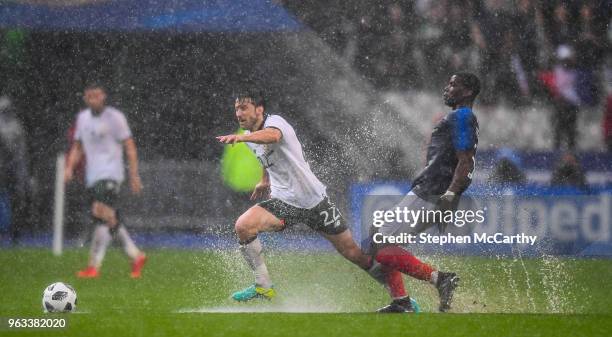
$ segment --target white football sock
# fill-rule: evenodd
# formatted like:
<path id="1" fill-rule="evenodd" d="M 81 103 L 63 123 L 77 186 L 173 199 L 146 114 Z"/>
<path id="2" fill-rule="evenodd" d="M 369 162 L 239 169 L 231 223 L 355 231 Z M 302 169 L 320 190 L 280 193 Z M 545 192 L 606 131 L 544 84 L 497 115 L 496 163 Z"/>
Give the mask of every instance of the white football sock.
<path id="1" fill-rule="evenodd" d="M 90 265 L 96 268 L 100 267 L 104 258 L 107 249 L 112 239 L 108 226 L 104 225 L 98 225 L 94 231 L 90 254 Z"/>
<path id="2" fill-rule="evenodd" d="M 262 287 L 267 288 L 271 287 L 271 282 L 270 278 L 262 253 L 262 245 L 259 239 L 255 238 L 256 239 L 246 244 L 240 246 L 240 250 L 250 268 L 251 268 L 255 276 L 256 284 Z"/>
<path id="3" fill-rule="evenodd" d="M 124 226 L 119 226 L 117 231 L 117 235 L 122 244 L 124 248 L 125 253 L 134 261 L 141 253 L 139 249 L 138 249 Z"/>

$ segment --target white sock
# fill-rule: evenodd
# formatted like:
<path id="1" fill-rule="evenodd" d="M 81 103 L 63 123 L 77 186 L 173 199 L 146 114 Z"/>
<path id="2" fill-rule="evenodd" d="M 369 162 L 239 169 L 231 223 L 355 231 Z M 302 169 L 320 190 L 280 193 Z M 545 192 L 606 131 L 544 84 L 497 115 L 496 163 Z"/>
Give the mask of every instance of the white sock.
<path id="1" fill-rule="evenodd" d="M 429 282 L 435 286 L 436 284 L 437 286 L 438 275 L 438 271 L 433 271 L 431 274 L 430 280 Z"/>
<path id="2" fill-rule="evenodd" d="M 100 267 L 104 258 L 107 249 L 112 239 L 108 226 L 104 225 L 98 225 L 94 231 L 90 254 L 90 265 L 96 268 Z"/>
<path id="3" fill-rule="evenodd" d="M 138 249 L 124 226 L 119 226 L 117 231 L 117 235 L 122 244 L 124 248 L 125 253 L 134 261 L 141 253 L 139 249 Z"/>
<path id="4" fill-rule="evenodd" d="M 271 282 L 270 278 L 264 259 L 262 255 L 262 245 L 259 239 L 255 238 L 256 239 L 246 244 L 240 246 L 240 250 L 250 268 L 251 268 L 254 274 L 256 284 L 262 287 L 267 288 L 271 287 Z"/>

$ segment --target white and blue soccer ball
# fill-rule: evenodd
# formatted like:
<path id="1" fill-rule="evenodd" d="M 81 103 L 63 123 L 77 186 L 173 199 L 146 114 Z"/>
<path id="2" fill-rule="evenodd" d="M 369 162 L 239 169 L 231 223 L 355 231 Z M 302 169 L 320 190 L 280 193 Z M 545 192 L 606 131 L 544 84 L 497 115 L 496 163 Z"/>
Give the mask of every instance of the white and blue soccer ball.
<path id="1" fill-rule="evenodd" d="M 76 309 L 77 299 L 76 291 L 69 285 L 61 282 L 57 282 L 48 286 L 43 293 L 42 304 L 45 312 L 71 312 Z"/>

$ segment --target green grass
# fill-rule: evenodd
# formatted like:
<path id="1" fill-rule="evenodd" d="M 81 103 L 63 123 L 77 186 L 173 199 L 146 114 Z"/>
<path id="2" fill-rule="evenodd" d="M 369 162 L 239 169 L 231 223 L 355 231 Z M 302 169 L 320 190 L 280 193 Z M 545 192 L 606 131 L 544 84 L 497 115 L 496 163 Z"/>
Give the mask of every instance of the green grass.
<path id="1" fill-rule="evenodd" d="M 332 253 L 282 253 L 274 251 L 267 253 L 267 259 L 279 296 L 271 302 L 239 304 L 228 299 L 229 294 L 251 282 L 250 274 L 237 252 L 220 252 L 181 250 L 153 250 L 148 252 L 150 259 L 141 280 L 129 279 L 129 263 L 117 248 L 109 251 L 100 279 L 82 280 L 75 277 L 75 271 L 86 264 L 87 250 L 69 250 L 61 257 L 53 257 L 49 250 L 25 249 L 0 250 L 0 317 L 43 317 L 41 302 L 42 291 L 48 284 L 58 281 L 69 283 L 76 288 L 79 300 L 78 313 L 58 316 L 69 318 L 69 327 L 62 330 L 33 330 L 16 332 L 0 328 L 0 336 L 152 336 L 382 336 L 405 335 L 440 336 L 450 335 L 487 336 L 509 335 L 514 336 L 607 336 L 612 329 L 612 260 L 561 259 L 557 258 L 526 259 L 467 257 L 428 257 L 424 259 L 443 269 L 457 271 L 463 279 L 456 295 L 452 314 L 434 314 L 438 299 L 433 288 L 422 282 L 406 278 L 406 286 L 425 312 L 418 315 L 377 315 L 370 312 L 388 302 L 385 292 L 362 271 Z"/>

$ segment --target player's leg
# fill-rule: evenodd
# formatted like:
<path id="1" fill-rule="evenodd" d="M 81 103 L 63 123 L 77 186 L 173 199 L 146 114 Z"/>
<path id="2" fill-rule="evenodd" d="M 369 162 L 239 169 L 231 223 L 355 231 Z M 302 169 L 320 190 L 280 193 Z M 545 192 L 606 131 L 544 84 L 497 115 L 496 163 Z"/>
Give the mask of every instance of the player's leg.
<path id="1" fill-rule="evenodd" d="M 112 239 L 108 226 L 104 224 L 97 224 L 93 232 L 92 242 L 91 243 L 89 260 L 87 268 L 78 272 L 77 276 L 81 278 L 91 278 L 98 277 L 100 268 L 106 252 L 106 250 Z"/>
<path id="2" fill-rule="evenodd" d="M 90 207 L 89 211 L 94 228 L 90 252 L 89 262 L 87 268 L 78 272 L 76 276 L 83 278 L 92 278 L 98 276 L 100 267 L 104 258 L 106 251 L 112 239 L 108 224 L 112 219 L 111 214 L 100 208 L 99 205 L 101 201 L 106 199 L 106 193 L 105 192 L 110 185 L 106 184 L 105 181 L 99 181 L 87 189 L 87 194 L 90 201 Z"/>
<path id="3" fill-rule="evenodd" d="M 373 261 L 371 257 L 364 254 L 354 241 L 351 234 L 350 230 L 346 229 L 342 232 L 337 234 L 328 234 L 324 232 L 322 233 L 325 238 L 333 245 L 337 252 L 341 254 L 345 258 L 351 262 L 357 265 L 363 269 L 368 270 L 372 265 Z"/>
<path id="4" fill-rule="evenodd" d="M 231 297 L 238 301 L 247 301 L 257 297 L 271 299 L 275 294 L 266 264 L 262 253 L 263 247 L 257 235 L 261 232 L 276 231 L 281 230 L 284 226 L 281 220 L 264 208 L 256 204 L 239 217 L 235 224 L 235 230 L 239 240 L 240 250 L 249 267 L 251 268 L 255 277 L 255 284 L 241 291 L 235 292 Z"/>
<path id="5" fill-rule="evenodd" d="M 123 246 L 126 253 L 132 260 L 132 270 L 131 275 L 134 279 L 140 277 L 142 269 L 146 261 L 146 256 L 138 249 L 125 228 L 121 223 L 115 205 L 119 196 L 120 184 L 111 180 L 100 180 L 89 190 L 92 197 L 91 215 L 97 225 L 92 242 L 92 247 L 90 257 L 90 265 L 87 272 L 79 273 L 79 276 L 88 277 L 86 274 L 97 274 L 97 270 L 101 264 L 112 238 L 112 234 L 116 234 Z"/>
<path id="6" fill-rule="evenodd" d="M 427 281 L 437 288 L 440 299 L 440 303 L 439 310 L 444 312 L 449 310 L 454 290 L 457 287 L 459 279 L 455 273 L 438 271 L 430 265 L 423 262 L 405 249 L 396 245 L 389 245 L 384 247 L 379 248 L 375 254 L 376 261 L 388 268 L 398 270 L 417 279 Z"/>
<path id="7" fill-rule="evenodd" d="M 92 205 L 91 214 L 92 212 L 93 217 L 103 222 L 110 228 L 114 228 L 118 223 L 116 212 L 112 207 L 101 201 L 95 200 Z"/>
<path id="8" fill-rule="evenodd" d="M 121 223 L 118 211 L 116 209 L 113 205 L 115 205 L 119 190 L 118 185 L 110 184 L 103 194 L 103 201 L 95 201 L 92 207 L 92 214 L 97 218 L 105 222 L 109 228 L 111 233 L 116 235 L 123 247 L 126 254 L 131 260 L 131 272 L 130 276 L 133 278 L 139 278 L 147 259 L 146 255 L 136 246 L 125 226 Z"/>
<path id="9" fill-rule="evenodd" d="M 440 296 L 440 311 L 449 311 L 454 289 L 457 287 L 459 279 L 455 273 L 442 272 L 437 270 L 429 264 L 423 262 L 405 249 L 397 245 L 374 245 L 371 252 L 377 262 L 386 267 L 392 269 L 399 271 L 417 279 L 427 281 L 436 287 Z M 425 231 L 436 223 L 425 223 L 421 222 L 410 227 L 407 223 L 385 223 L 378 231 L 385 236 L 394 236 L 403 233 L 409 233 L 416 234 Z M 397 206 L 415 210 L 424 209 L 433 209 L 434 205 L 426 201 L 411 193 L 409 193 Z"/>
<path id="10" fill-rule="evenodd" d="M 118 238 L 122 245 L 125 253 L 131 259 L 131 272 L 130 276 L 133 278 L 138 278 L 141 276 L 142 270 L 147 260 L 146 255 L 137 247 L 126 228 L 122 223 L 117 210 L 112 206 L 102 202 L 96 202 L 94 206 L 94 214 L 98 214 L 99 217 L 105 220 L 112 233 Z"/>
<path id="11" fill-rule="evenodd" d="M 388 245 L 377 249 L 375 256 L 376 261 L 383 265 L 399 271 L 417 279 L 427 281 L 435 284 L 437 277 L 437 271 L 430 265 L 423 262 L 402 247 L 395 245 Z"/>
<path id="12" fill-rule="evenodd" d="M 308 210 L 305 223 L 315 230 L 321 233 L 334 247 L 343 257 L 365 270 L 369 275 L 386 288 L 394 301 L 401 299 L 403 305 L 400 310 L 395 312 L 412 312 L 411 303 L 410 299 L 406 293 L 401 275 L 398 271 L 383 266 L 374 260 L 371 256 L 364 254 L 360 247 L 354 241 L 350 230 L 346 226 L 344 218 L 339 210 L 329 198 L 325 198 L 321 203 L 311 210 Z"/>
<path id="13" fill-rule="evenodd" d="M 377 244 L 373 242 L 370 252 L 379 263 L 390 268 L 395 269 L 420 280 L 430 281 L 435 280 L 437 274 L 434 268 L 428 264 L 424 263 L 409 252 L 398 245 L 384 244 Z M 416 224 L 411 224 L 407 222 L 385 222 L 377 231 L 385 237 L 390 237 L 405 233 L 410 234 L 417 234 L 425 231 L 435 224 L 420 222 Z M 434 205 L 420 198 L 412 193 L 408 193 L 396 207 L 411 210 L 428 210 L 433 209 Z"/>
<path id="14" fill-rule="evenodd" d="M 383 285 L 388 289 L 392 297 L 404 297 L 406 294 L 401 276 L 398 278 L 399 273 L 389 268 L 385 268 L 379 264 L 370 256 L 364 254 L 362 250 L 358 246 L 353 239 L 350 230 L 346 229 L 342 232 L 337 234 L 329 234 L 322 231 L 322 234 L 334 247 L 338 253 L 351 262 L 355 264 L 367 272 L 370 276 Z M 397 273 L 391 276 L 387 275 L 390 273 Z"/>
<path id="15" fill-rule="evenodd" d="M 122 244 L 125 254 L 130 258 L 132 262 L 131 267 L 131 271 L 130 276 L 133 278 L 138 278 L 141 276 L 142 270 L 147 260 L 146 254 L 139 249 L 135 244 L 129 233 L 124 225 L 119 222 L 117 226 L 116 235 L 119 239 Z"/>
<path id="16" fill-rule="evenodd" d="M 378 313 L 408 313 L 413 312 L 417 313 L 420 312 L 420 308 L 417 302 L 407 294 L 403 285 L 403 278 L 401 273 L 397 270 L 388 268 L 383 266 L 383 270 L 385 270 L 386 277 L 390 295 L 392 298 L 392 303 L 377 310 Z"/>
<path id="17" fill-rule="evenodd" d="M 327 239 L 342 256 L 363 269 L 378 282 L 385 286 L 393 300 L 391 304 L 378 310 L 378 312 L 387 313 L 414 312 L 413 303 L 416 307 L 416 302 L 412 301 L 406 292 L 401 273 L 391 268 L 385 267 L 376 262 L 371 256 L 365 255 L 355 242 L 352 237 L 350 230 L 346 229 L 342 232 L 337 234 L 330 234 L 323 232 L 323 236 Z"/>
<path id="18" fill-rule="evenodd" d="M 104 213 L 100 207 L 99 202 L 94 200 L 92 203 L 91 212 L 92 221 L 95 225 L 91 244 L 89 261 L 88 266 L 86 269 L 79 271 L 77 275 L 82 278 L 90 278 L 97 277 L 107 249 L 112 239 L 108 222 L 111 218 L 108 213 Z"/>

